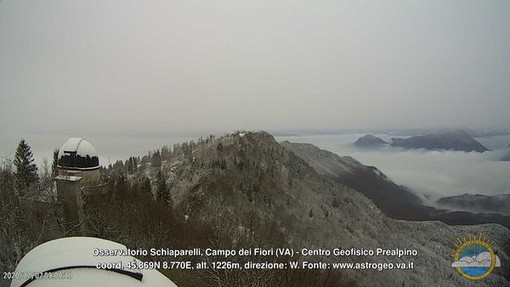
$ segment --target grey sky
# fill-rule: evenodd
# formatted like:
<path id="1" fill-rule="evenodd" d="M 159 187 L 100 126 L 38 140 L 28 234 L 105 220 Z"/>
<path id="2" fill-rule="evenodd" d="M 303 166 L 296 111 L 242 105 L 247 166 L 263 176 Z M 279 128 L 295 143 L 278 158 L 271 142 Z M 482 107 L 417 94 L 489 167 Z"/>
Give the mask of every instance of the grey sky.
<path id="1" fill-rule="evenodd" d="M 83 134 L 96 132 L 105 134 L 182 133 L 250 129 L 283 130 L 375 127 L 508 127 L 510 122 L 510 1 L 181 1 L 42 1 L 0 0 L 0 132 L 5 135 L 39 132 L 50 133 L 68 133 L 77 128 Z"/>

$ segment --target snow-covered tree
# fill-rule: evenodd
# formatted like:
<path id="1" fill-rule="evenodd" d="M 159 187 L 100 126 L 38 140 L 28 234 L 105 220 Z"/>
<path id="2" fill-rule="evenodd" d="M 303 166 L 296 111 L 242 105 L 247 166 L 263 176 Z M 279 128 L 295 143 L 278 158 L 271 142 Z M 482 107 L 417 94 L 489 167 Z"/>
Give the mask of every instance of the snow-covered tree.
<path id="1" fill-rule="evenodd" d="M 33 155 L 30 146 L 26 143 L 24 139 L 21 139 L 18 145 L 13 163 L 14 163 L 15 169 L 16 187 L 19 194 L 22 195 L 24 190 L 31 185 L 38 182 L 39 179 L 37 166 L 34 162 Z"/>

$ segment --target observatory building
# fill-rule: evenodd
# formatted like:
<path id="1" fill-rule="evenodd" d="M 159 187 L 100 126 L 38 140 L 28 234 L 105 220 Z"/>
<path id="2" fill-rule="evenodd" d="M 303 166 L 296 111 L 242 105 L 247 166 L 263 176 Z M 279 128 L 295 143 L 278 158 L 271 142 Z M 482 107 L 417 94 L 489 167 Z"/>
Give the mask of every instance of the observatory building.
<path id="1" fill-rule="evenodd" d="M 99 181 L 99 171 L 100 167 L 99 162 L 99 158 L 95 149 L 88 141 L 82 138 L 71 138 L 63 144 L 59 150 L 57 166 L 59 171 L 59 175 L 70 176 L 80 176 L 86 181 Z"/>
<path id="2" fill-rule="evenodd" d="M 87 195 L 100 194 L 105 191 L 104 186 L 100 184 L 100 170 L 99 159 L 96 151 L 92 145 L 86 140 L 82 138 L 71 138 L 60 147 L 57 164 L 58 174 L 55 178 L 57 189 L 58 202 L 62 206 L 64 219 L 65 231 L 67 235 L 80 235 L 85 233 L 86 229 L 86 223 L 84 219 L 84 212 L 83 207 L 84 201 L 82 196 Z"/>

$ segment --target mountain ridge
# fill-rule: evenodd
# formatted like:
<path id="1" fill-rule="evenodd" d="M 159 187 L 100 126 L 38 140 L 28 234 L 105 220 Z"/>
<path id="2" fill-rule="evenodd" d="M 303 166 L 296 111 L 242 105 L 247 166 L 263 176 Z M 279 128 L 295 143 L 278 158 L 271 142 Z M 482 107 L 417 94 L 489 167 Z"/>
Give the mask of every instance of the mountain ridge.
<path id="1" fill-rule="evenodd" d="M 465 194 L 461 195 L 440 198 L 437 202 L 438 204 L 444 206 L 457 209 L 461 211 L 478 210 L 481 212 L 496 212 L 507 215 L 510 215 L 510 194 L 491 195 L 473 194 Z"/>
<path id="2" fill-rule="evenodd" d="M 386 248 L 408 247 L 417 249 L 420 255 L 417 259 L 420 267 L 413 272 L 380 272 L 367 276 L 358 272 L 346 271 L 347 276 L 362 285 L 368 285 L 376 280 L 383 286 L 392 286 L 415 282 L 421 285 L 454 286 L 465 283 L 451 266 L 451 241 L 460 234 L 482 232 L 494 240 L 504 262 L 509 262 L 505 247 L 510 237 L 510 230 L 496 224 L 488 224 L 469 226 L 451 226 L 438 222 L 413 222 L 387 218 L 369 199 L 353 188 L 320 174 L 304 160 L 283 145 L 278 144 L 270 134 L 263 132 L 239 132 L 203 143 L 192 145 L 191 151 L 177 152 L 167 159 L 161 168 L 165 173 L 176 208 L 191 218 L 198 218 L 219 228 L 228 228 L 233 243 L 251 233 L 253 222 L 258 222 L 256 226 L 268 226 L 276 232 L 283 232 L 284 244 L 299 248 L 332 248 L 342 246 L 373 248 L 382 246 Z M 506 272 L 492 276 L 483 284 L 507 284 L 510 275 Z M 346 157 L 345 160 L 351 163 L 346 170 L 359 164 Z M 434 279 L 427 275 L 433 270 L 438 274 Z M 367 171 L 376 174 L 375 168 Z M 212 213 L 219 221 L 211 219 Z M 351 258 L 355 260 L 367 260 L 363 258 Z M 233 225 L 222 226 L 231 221 Z M 434 242 L 430 247 L 426 242 Z"/>
<path id="3" fill-rule="evenodd" d="M 474 151 L 482 153 L 489 150 L 477 141 L 462 130 L 457 130 L 438 134 L 431 134 L 411 137 L 406 139 L 398 138 L 392 138 L 391 146 L 412 149 L 417 149 L 422 148 L 430 150 L 450 150 L 470 152 Z"/>
<path id="4" fill-rule="evenodd" d="M 375 136 L 371 134 L 366 134 L 358 139 L 354 144 L 355 146 L 364 148 L 379 147 L 388 144 L 388 143 L 380 138 Z"/>

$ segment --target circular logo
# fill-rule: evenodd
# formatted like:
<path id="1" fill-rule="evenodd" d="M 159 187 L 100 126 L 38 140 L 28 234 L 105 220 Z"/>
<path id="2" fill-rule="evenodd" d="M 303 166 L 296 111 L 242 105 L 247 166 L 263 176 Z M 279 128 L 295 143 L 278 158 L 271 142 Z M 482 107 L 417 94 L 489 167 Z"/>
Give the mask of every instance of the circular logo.
<path id="1" fill-rule="evenodd" d="M 500 266 L 499 258 L 496 256 L 489 240 L 488 240 L 480 234 L 478 237 L 475 235 L 469 235 L 468 238 L 457 238 L 454 251 L 454 263 L 450 266 L 455 267 L 459 274 L 468 279 L 473 280 L 479 280 L 485 278 L 493 272 L 494 268 Z"/>

